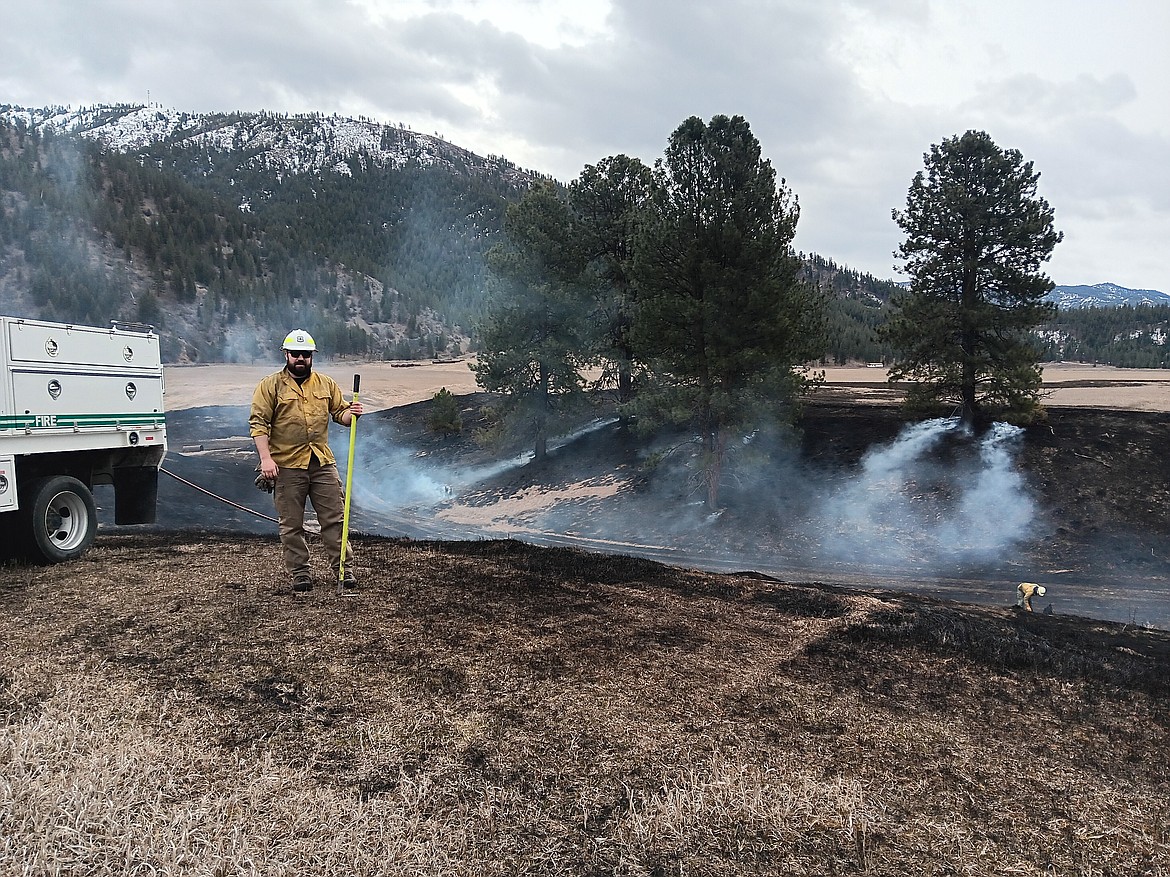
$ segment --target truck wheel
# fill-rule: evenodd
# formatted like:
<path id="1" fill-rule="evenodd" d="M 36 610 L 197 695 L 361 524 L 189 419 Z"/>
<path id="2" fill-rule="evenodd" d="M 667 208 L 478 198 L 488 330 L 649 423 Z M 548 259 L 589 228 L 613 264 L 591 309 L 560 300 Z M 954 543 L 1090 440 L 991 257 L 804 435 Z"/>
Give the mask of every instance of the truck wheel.
<path id="1" fill-rule="evenodd" d="M 73 560 L 81 556 L 93 541 L 97 527 L 96 507 L 90 490 L 78 479 L 68 476 L 54 476 L 37 480 L 30 485 L 22 502 L 31 534 L 34 559 L 38 558 L 51 563 Z"/>

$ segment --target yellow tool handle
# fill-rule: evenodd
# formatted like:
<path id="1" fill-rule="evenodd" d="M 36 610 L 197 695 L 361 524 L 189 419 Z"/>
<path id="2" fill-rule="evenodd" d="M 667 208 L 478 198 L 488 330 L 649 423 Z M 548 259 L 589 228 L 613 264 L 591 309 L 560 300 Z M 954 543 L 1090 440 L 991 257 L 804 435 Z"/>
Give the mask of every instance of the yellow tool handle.
<path id="1" fill-rule="evenodd" d="M 339 570 L 338 575 L 338 588 L 341 589 L 344 576 L 349 524 L 351 491 L 353 474 L 356 431 L 358 418 L 355 416 L 351 418 L 350 428 L 349 449 L 344 500 L 343 525 Z M 354 378 L 352 402 L 356 402 L 359 398 L 360 375 L 355 374 Z"/>

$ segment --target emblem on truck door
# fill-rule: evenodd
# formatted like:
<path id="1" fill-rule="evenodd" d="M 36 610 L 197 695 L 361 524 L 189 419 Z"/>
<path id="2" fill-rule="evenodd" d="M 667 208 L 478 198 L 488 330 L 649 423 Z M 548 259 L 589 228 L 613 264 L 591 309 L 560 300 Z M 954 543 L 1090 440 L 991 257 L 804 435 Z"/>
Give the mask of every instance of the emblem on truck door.
<path id="1" fill-rule="evenodd" d="M 125 388 L 125 392 L 128 398 L 132 400 L 136 396 L 137 388 L 133 382 L 128 382 Z"/>
<path id="2" fill-rule="evenodd" d="M 123 351 L 123 356 L 126 362 L 131 362 L 134 356 L 134 352 L 130 346 L 126 346 Z"/>
<path id="3" fill-rule="evenodd" d="M 56 356 L 59 349 L 57 342 L 51 337 L 47 339 L 45 346 L 46 351 L 49 356 Z"/>
<path id="4" fill-rule="evenodd" d="M 62 386 L 58 380 L 53 379 L 48 382 L 47 388 L 48 392 L 52 399 L 56 400 L 62 394 Z"/>

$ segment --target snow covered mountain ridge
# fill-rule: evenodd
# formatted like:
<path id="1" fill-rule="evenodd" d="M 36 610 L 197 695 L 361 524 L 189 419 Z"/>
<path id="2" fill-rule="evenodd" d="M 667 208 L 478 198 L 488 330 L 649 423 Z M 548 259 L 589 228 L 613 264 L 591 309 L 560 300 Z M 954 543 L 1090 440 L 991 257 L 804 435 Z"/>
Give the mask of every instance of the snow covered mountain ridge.
<path id="1" fill-rule="evenodd" d="M 1170 294 L 1150 289 L 1132 289 L 1106 282 L 1093 285 L 1058 285 L 1046 296 L 1046 300 L 1065 310 L 1098 307 L 1115 307 L 1127 305 L 1131 306 L 1144 304 L 1153 305 L 1170 305 Z M 909 281 L 900 281 L 896 284 L 903 289 L 908 289 L 912 286 Z"/>
<path id="2" fill-rule="evenodd" d="M 1131 306 L 1144 304 L 1157 305 L 1170 305 L 1170 294 L 1150 289 L 1129 289 L 1109 282 L 1091 285 L 1056 286 L 1047 299 L 1057 304 L 1061 309 L 1077 309 L 1089 307 L 1113 307 L 1127 305 Z"/>
<path id="3" fill-rule="evenodd" d="M 482 157 L 433 135 L 419 134 L 403 126 L 331 115 L 288 115 L 263 112 L 199 114 L 152 105 L 28 108 L 0 104 L 0 118 L 31 129 L 49 129 L 95 140 L 115 151 L 138 154 L 159 145 L 205 152 L 213 162 L 215 153 L 243 152 L 251 155 L 240 167 L 291 175 L 331 171 L 345 175 L 370 167 L 400 167 L 412 161 L 420 165 L 444 165 L 473 172 L 487 170 L 513 180 L 532 177 L 501 156 Z"/>

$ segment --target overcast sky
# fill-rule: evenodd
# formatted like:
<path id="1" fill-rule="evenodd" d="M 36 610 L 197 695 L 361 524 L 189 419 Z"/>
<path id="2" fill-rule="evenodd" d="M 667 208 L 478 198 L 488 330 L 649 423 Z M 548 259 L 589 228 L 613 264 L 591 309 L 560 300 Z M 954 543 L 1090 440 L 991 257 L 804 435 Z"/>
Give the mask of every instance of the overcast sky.
<path id="1" fill-rule="evenodd" d="M 0 0 L 0 102 L 29 107 L 148 101 L 188 111 L 270 110 L 361 115 L 435 134 L 480 154 L 497 154 L 568 183 L 587 165 L 621 152 L 651 163 L 662 154 L 670 133 L 689 115 L 742 114 L 802 206 L 796 246 L 881 277 L 899 277 L 893 252 L 903 237 L 891 218 L 931 145 L 970 129 L 985 130 L 1001 147 L 1019 149 L 1041 174 L 1040 188 L 1065 236 L 1046 268 L 1057 284 L 1109 282 L 1170 292 L 1170 51 L 1170 2 L 1161 0 L 450 0 Z"/>

